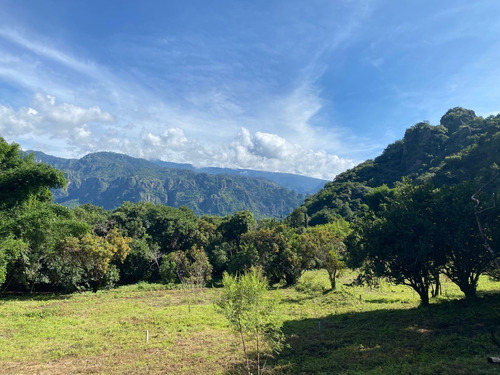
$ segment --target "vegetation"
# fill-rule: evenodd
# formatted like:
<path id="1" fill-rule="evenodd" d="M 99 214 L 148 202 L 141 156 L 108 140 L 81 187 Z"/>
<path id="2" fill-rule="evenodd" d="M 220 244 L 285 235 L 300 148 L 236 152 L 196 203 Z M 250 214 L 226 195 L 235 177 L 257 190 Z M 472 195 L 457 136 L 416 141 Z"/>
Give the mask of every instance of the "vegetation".
<path id="1" fill-rule="evenodd" d="M 69 182 L 67 188 L 54 191 L 56 202 L 70 206 L 88 203 L 110 210 L 119 207 L 125 202 L 150 202 L 174 207 L 187 206 L 196 214 L 224 215 L 248 209 L 258 218 L 287 216 L 303 200 L 303 196 L 272 181 L 262 178 L 253 178 L 239 175 L 198 173 L 192 170 L 167 168 L 146 160 L 108 152 L 101 152 L 87 155 L 77 160 L 56 158 L 40 153 L 36 153 L 37 159 L 45 162 L 63 171 Z M 318 181 L 314 180 L 314 184 L 318 186 Z"/>
<path id="2" fill-rule="evenodd" d="M 345 173 L 284 219 L 256 219 L 248 209 L 220 216 L 200 215 L 186 206 L 174 207 L 148 202 L 126 202 L 111 210 L 87 204 L 70 208 L 52 203 L 50 190 L 65 185 L 62 173 L 21 153 L 18 146 L 0 139 L 0 284 L 5 296 L 0 305 L 15 305 L 14 310 L 5 310 L 16 328 L 17 309 L 23 310 L 20 325 L 27 323 L 24 317 L 47 318 L 53 325 L 79 325 L 85 330 L 95 330 L 56 307 L 72 308 L 65 301 L 97 301 L 110 298 L 140 299 L 147 307 L 139 291 L 146 289 L 153 300 L 156 295 L 176 301 L 168 314 L 178 317 L 187 301 L 188 322 L 205 328 L 190 329 L 181 324 L 169 326 L 153 307 L 168 308 L 155 301 L 146 320 L 133 306 L 133 318 L 121 317 L 125 327 L 171 327 L 176 332 L 189 330 L 183 347 L 190 348 L 207 334 L 209 344 L 221 348 L 221 355 L 211 353 L 207 372 L 263 372 L 265 360 L 272 364 L 269 371 L 276 373 L 450 373 L 441 353 L 428 358 L 435 348 L 422 340 L 428 335 L 439 349 L 451 355 L 452 369 L 466 368 L 466 373 L 489 373 L 477 361 L 496 341 L 494 328 L 498 323 L 499 295 L 483 291 L 496 285 L 486 277 L 499 278 L 500 223 L 498 150 L 500 146 L 500 117 L 477 118 L 472 111 L 456 108 L 448 111 L 437 128 L 423 122 L 407 130 L 404 140 L 388 147 L 381 156 Z M 90 345 L 91 351 L 77 345 L 77 355 L 61 348 L 61 356 L 38 348 L 38 360 L 45 361 L 75 355 L 82 358 L 107 352 Z M 227 338 L 228 327 L 212 311 L 214 301 L 242 342 L 244 363 Z M 120 335 L 121 349 L 113 348 L 113 356 L 121 350 L 152 349 L 163 355 L 168 345 L 137 346 L 138 332 L 131 341 Z M 48 298 L 48 309 L 36 303 L 44 300 L 42 293 L 67 293 L 93 291 L 95 296 L 56 295 Z M 0 321 L 0 339 L 18 337 L 18 329 Z M 1 351 L 11 367 L 21 349 Z M 272 308 L 282 299 L 283 330 Z M 466 341 L 456 352 L 445 347 L 454 338 Z M 84 173 L 103 173 L 91 163 L 81 166 Z M 194 364 L 171 371 L 192 373 Z M 31 298 L 12 298 L 13 293 L 30 293 Z M 371 320 L 392 322 L 387 328 L 374 324 Z M 352 321 L 369 332 L 353 332 Z M 284 332 L 288 346 L 279 355 L 282 339 Z M 113 171 L 118 175 L 126 165 L 122 162 Z M 114 293 L 100 290 L 121 285 Z M 204 289 L 208 285 L 221 285 L 222 289 Z M 395 337 L 403 349 L 391 346 Z M 142 169 L 153 173 L 155 169 L 145 164 Z M 464 323 L 476 328 L 464 332 Z M 116 372 L 130 371 L 119 365 Z M 23 303 L 35 308 L 26 312 Z M 482 336 L 489 331 L 491 342 Z M 389 360 L 380 353 L 391 352 Z M 182 194 L 192 194 L 187 186 Z M 356 359 L 362 364 L 345 363 Z M 313 355 L 315 363 L 306 362 Z M 320 280 L 317 271 L 324 270 Z"/>
<path id="3" fill-rule="evenodd" d="M 229 322 L 232 329 L 240 339 L 245 357 L 248 374 L 253 374 L 250 356 L 250 342 L 255 343 L 255 367 L 258 374 L 263 374 L 265 367 L 268 358 L 263 359 L 264 354 L 278 353 L 282 350 L 284 337 L 281 330 L 282 322 L 278 317 L 276 311 L 277 299 L 266 296 L 267 282 L 261 275 L 257 269 L 254 268 L 247 273 L 238 277 L 233 277 L 225 273 L 223 279 L 223 288 L 216 305 Z"/>
<path id="4" fill-rule="evenodd" d="M 215 308 L 213 302 L 218 299 L 222 289 L 203 289 L 188 311 L 185 290 L 166 290 L 163 285 L 141 283 L 98 292 L 61 295 L 4 296 L 0 303 L 0 372 L 19 374 L 141 374 L 230 374 L 247 373 L 241 347 L 228 322 Z M 336 291 L 324 294 L 290 288 L 266 291 L 266 297 L 279 299 L 284 334 L 286 338 L 284 351 L 268 360 L 265 373 L 274 375 L 289 374 L 379 374 L 398 375 L 403 373 L 456 375 L 477 374 L 497 374 L 498 366 L 487 363 L 486 357 L 498 355 L 499 349 L 491 339 L 491 330 L 498 339 L 498 312 L 500 308 L 499 284 L 482 277 L 479 282 L 479 299 L 472 304 L 461 299 L 462 294 L 455 285 L 443 279 L 443 293 L 426 309 L 419 308 L 419 297 L 410 288 L 381 282 L 378 288 L 349 286 L 356 274 L 345 272 Z M 329 285 L 327 271 L 308 271 L 303 277 L 327 289 Z M 146 330 L 150 332 L 146 342 Z"/>
<path id="5" fill-rule="evenodd" d="M 433 126 L 425 122 L 421 122 L 407 129 L 403 139 L 388 146 L 381 155 L 338 175 L 334 181 L 327 183 L 323 189 L 314 195 L 307 198 L 302 206 L 298 207 L 289 217 L 306 216 L 309 225 L 315 225 L 329 222 L 338 217 L 351 221 L 357 217 L 363 216 L 368 208 L 366 196 L 375 188 L 385 185 L 391 188 L 405 176 L 419 184 L 429 179 L 436 187 L 449 186 L 468 180 L 475 180 L 478 186 L 482 185 L 478 180 L 485 180 L 499 163 L 498 152 L 500 148 L 500 115 L 485 118 L 477 117 L 473 111 L 457 107 L 449 110 L 441 119 L 440 125 Z M 489 187 L 490 191 L 498 188 L 498 182 Z"/>
<path id="6" fill-rule="evenodd" d="M 162 167 L 191 170 L 200 173 L 205 173 L 213 175 L 237 175 L 258 178 L 263 178 L 277 183 L 283 187 L 295 191 L 300 194 L 307 195 L 313 194 L 320 190 L 327 181 L 325 180 L 299 175 L 287 173 L 271 172 L 246 169 L 238 169 L 211 167 L 196 168 L 189 164 L 182 164 L 157 160 L 152 161 Z"/>

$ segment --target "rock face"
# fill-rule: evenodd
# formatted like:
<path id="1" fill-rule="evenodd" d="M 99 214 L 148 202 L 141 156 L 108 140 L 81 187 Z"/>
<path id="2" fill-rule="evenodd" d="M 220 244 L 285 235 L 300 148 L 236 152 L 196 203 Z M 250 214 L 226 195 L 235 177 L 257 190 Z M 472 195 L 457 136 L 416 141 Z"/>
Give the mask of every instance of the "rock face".
<path id="1" fill-rule="evenodd" d="M 53 193 L 57 202 L 69 205 L 89 203 L 109 209 L 116 208 L 126 201 L 135 202 L 144 201 L 168 205 L 173 207 L 186 206 L 190 208 L 197 214 L 224 215 L 242 210 L 250 210 L 257 218 L 286 216 L 303 201 L 303 196 L 266 179 L 229 175 L 212 175 L 186 170 L 166 168 L 143 159 L 139 159 L 120 154 L 105 152 L 90 154 L 78 160 L 57 158 L 37 152 L 35 155 L 36 159 L 50 164 L 64 171 L 69 183 L 66 190 L 58 190 Z"/>

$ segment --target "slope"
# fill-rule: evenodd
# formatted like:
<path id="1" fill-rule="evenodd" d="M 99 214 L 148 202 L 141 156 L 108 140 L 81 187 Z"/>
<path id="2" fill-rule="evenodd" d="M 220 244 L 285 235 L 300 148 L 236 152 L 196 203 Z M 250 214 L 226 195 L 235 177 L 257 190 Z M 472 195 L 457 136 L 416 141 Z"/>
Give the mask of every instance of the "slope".
<path id="1" fill-rule="evenodd" d="M 136 202 L 145 201 L 177 207 L 185 205 L 190 208 L 197 214 L 223 215 L 246 209 L 252 212 L 257 218 L 268 217 L 279 217 L 287 214 L 303 200 L 302 196 L 275 183 L 261 178 L 250 178 L 241 176 L 213 175 L 186 170 L 165 168 L 143 159 L 134 158 L 126 155 L 106 152 L 89 154 L 80 159 L 66 159 L 53 157 L 39 152 L 35 152 L 36 159 L 50 164 L 64 172 L 68 180 L 68 189 L 54 192 L 56 202 L 71 205 L 90 203 L 109 209 L 115 208 L 126 201 Z"/>
<path id="2" fill-rule="evenodd" d="M 324 186 L 327 181 L 321 179 L 299 175 L 288 173 L 262 171 L 247 169 L 239 169 L 212 167 L 196 168 L 190 164 L 182 164 L 157 160 L 152 160 L 152 162 L 164 167 L 180 169 L 186 169 L 201 173 L 205 173 L 213 175 L 225 174 L 228 175 L 236 175 L 250 177 L 264 178 L 275 182 L 284 187 L 301 194 L 308 195 L 316 193 Z"/>
<path id="3" fill-rule="evenodd" d="M 426 122 L 418 123 L 406 130 L 404 138 L 390 145 L 376 159 L 366 161 L 336 177 L 334 181 L 327 183 L 324 188 L 316 194 L 307 198 L 304 204 L 295 210 L 295 214 L 307 214 L 311 225 L 324 223 L 339 215 L 350 220 L 366 209 L 363 196 L 373 188 L 384 184 L 390 187 L 406 176 L 419 181 L 431 178 L 436 185 L 453 184 L 466 179 L 473 179 L 491 172 L 495 164 L 500 164 L 500 115 L 484 118 L 476 116 L 473 111 L 457 107 L 448 111 L 441 119 L 439 125 L 433 126 Z"/>

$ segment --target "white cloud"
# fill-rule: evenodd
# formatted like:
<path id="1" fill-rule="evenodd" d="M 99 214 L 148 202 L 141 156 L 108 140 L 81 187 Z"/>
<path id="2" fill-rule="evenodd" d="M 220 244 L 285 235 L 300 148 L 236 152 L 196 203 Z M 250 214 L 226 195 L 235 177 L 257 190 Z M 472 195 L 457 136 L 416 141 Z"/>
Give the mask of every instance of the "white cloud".
<path id="1" fill-rule="evenodd" d="M 38 108 L 42 111 L 45 122 L 50 122 L 54 127 L 71 130 L 75 126 L 92 122 L 102 122 L 106 123 L 113 122 L 113 117 L 111 114 L 104 112 L 97 106 L 93 106 L 88 108 L 84 108 L 68 103 L 56 104 L 56 98 L 50 95 L 39 93 L 35 94 L 34 106 Z"/>
<path id="2" fill-rule="evenodd" d="M 1 133 L 12 137 L 31 132 L 35 129 L 38 121 L 36 110 L 35 111 L 31 108 L 22 108 L 17 112 L 12 109 L 12 108 L 0 105 L 0 129 Z"/>
<path id="3" fill-rule="evenodd" d="M 230 148 L 224 153 L 230 157 L 229 164 L 242 168 L 301 174 L 319 178 L 329 179 L 333 179 L 335 175 L 355 165 L 355 161 L 329 154 L 323 151 L 314 151 L 303 147 L 297 144 L 291 143 L 285 139 L 275 134 L 257 132 L 253 135 L 246 129 L 242 129 L 239 138 L 231 144 Z"/>
<path id="4" fill-rule="evenodd" d="M 253 134 L 246 128 L 242 128 L 236 139 L 230 145 L 209 147 L 194 140 L 189 140 L 181 129 L 172 128 L 161 134 L 154 134 L 150 132 L 142 132 L 141 143 L 128 149 L 130 154 L 141 157 L 152 159 L 158 159 L 181 163 L 190 163 L 197 167 L 205 167 L 212 166 L 232 168 L 240 168 L 299 174 L 326 179 L 333 179 L 335 175 L 355 165 L 354 161 L 323 152 L 319 152 L 306 149 L 299 145 L 291 143 L 276 134 L 257 132 Z"/>
<path id="5" fill-rule="evenodd" d="M 94 140 L 99 136 L 98 131 L 93 130 L 94 124 L 96 129 L 113 122 L 113 116 L 96 106 L 86 108 L 67 103 L 58 104 L 55 97 L 41 93 L 37 93 L 33 101 L 32 107 L 21 107 L 17 111 L 9 107 L 0 105 L 0 134 L 8 138 L 25 137 L 36 137 L 61 138 L 66 142 L 68 147 L 72 147 L 81 153 L 95 150 Z"/>
<path id="6" fill-rule="evenodd" d="M 36 93 L 30 106 L 14 110 L 9 107 L 0 107 L 0 135 L 7 135 L 13 140 L 31 138 L 44 143 L 45 151 L 51 154 L 51 144 L 63 144 L 66 149 L 64 157 L 80 157 L 83 153 L 101 150 L 123 152 L 135 156 L 208 166 L 261 169 L 303 174 L 331 178 L 353 162 L 319 150 L 339 150 L 343 146 L 338 139 L 338 133 L 329 135 L 313 121 L 325 104 L 316 81 L 324 72 L 324 57 L 350 35 L 350 28 L 327 43 L 320 37 L 304 52 L 290 44 L 297 61 L 305 60 L 307 67 L 298 71 L 295 66 L 279 67 L 281 53 L 271 41 L 258 46 L 267 54 L 255 60 L 248 60 L 249 53 L 231 38 L 221 38 L 221 49 L 214 53 L 212 48 L 199 49 L 197 43 L 190 49 L 180 42 L 174 46 L 184 52 L 177 56 L 171 56 L 171 46 L 154 49 L 154 59 L 143 58 L 156 69 L 142 72 L 142 65 L 122 65 L 116 60 L 112 70 L 92 55 L 81 57 L 82 48 L 77 53 L 59 40 L 46 38 L 41 34 L 20 33 L 14 29 L 0 28 L 0 38 L 9 43 L 0 43 L 0 77 L 25 91 Z M 136 56 L 152 47 L 150 42 L 139 37 L 137 45 L 145 50 L 134 50 Z M 187 65 L 182 56 L 194 52 L 202 54 Z M 118 52 L 125 48 L 128 56 L 127 42 L 120 40 Z M 240 126 L 245 126 L 236 140 L 231 143 Z M 13 55 L 16 50 L 22 51 L 23 59 Z M 281 80 L 289 82 L 284 89 L 278 84 Z M 169 69 L 157 74 L 166 65 Z"/>
<path id="7" fill-rule="evenodd" d="M 44 93 L 36 93 L 31 107 L 22 107 L 17 110 L 0 105 L 0 134 L 8 138 L 36 138 L 38 147 L 43 146 L 43 141 L 50 143 L 50 139 L 56 139 L 65 144 L 66 149 L 72 149 L 71 153 L 57 156 L 81 157 L 85 153 L 102 150 L 120 152 L 139 157 L 183 163 L 190 163 L 198 167 L 212 166 L 261 170 L 301 174 L 324 179 L 333 179 L 335 175 L 348 168 L 353 166 L 354 162 L 323 151 L 315 151 L 293 142 L 288 141 L 285 137 L 273 133 L 257 131 L 253 133 L 248 128 L 243 128 L 232 142 L 215 145 L 202 143 L 196 139 L 188 137 L 180 127 L 171 127 L 159 133 L 146 126 L 137 137 L 131 132 L 123 132 L 118 124 L 113 123 L 114 119 L 111 114 L 101 110 L 99 106 L 83 107 L 68 103 L 59 103 L 55 97 Z M 54 151 L 49 146 L 45 146 L 40 150 L 50 153 Z M 162 129 L 160 124 L 156 129 Z"/>
<path id="8" fill-rule="evenodd" d="M 289 156 L 293 151 L 292 147 L 285 139 L 274 134 L 265 133 L 257 132 L 254 137 L 253 151 L 255 155 L 260 156 L 264 158 L 271 159 L 283 159 Z"/>

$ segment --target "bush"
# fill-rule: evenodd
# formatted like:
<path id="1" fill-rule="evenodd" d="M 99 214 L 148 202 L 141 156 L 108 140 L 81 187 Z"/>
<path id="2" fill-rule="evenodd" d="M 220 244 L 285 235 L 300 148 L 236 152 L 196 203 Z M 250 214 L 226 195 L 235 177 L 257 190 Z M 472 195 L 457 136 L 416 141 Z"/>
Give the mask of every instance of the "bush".
<path id="1" fill-rule="evenodd" d="M 299 292 L 315 295 L 321 294 L 327 289 L 324 283 L 315 275 L 311 273 L 305 273 L 300 279 L 298 283 L 295 286 L 295 290 Z"/>

